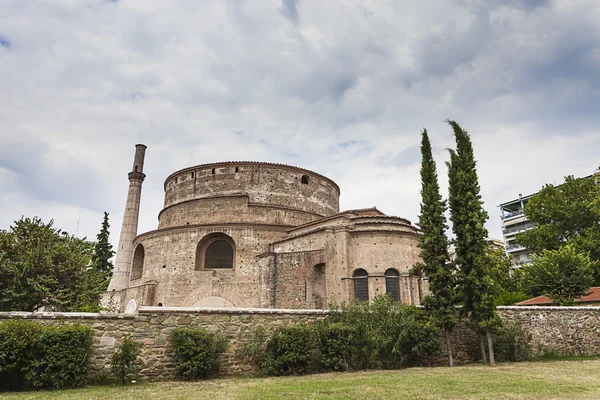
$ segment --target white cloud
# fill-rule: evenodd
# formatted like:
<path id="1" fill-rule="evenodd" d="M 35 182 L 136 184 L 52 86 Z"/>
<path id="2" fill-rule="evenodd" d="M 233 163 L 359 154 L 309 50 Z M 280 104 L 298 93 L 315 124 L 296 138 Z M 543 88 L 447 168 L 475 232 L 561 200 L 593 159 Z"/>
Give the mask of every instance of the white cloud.
<path id="1" fill-rule="evenodd" d="M 0 174 L 0 228 L 6 228 L 22 215 L 54 218 L 57 226 L 74 233 L 79 220 L 79 233 L 93 238 L 100 227 L 102 211 L 110 211 L 113 243 L 117 241 L 135 142 L 148 144 L 139 231 L 154 230 L 163 201 L 162 182 L 171 172 L 190 165 L 224 160 L 258 160 L 293 164 L 319 172 L 337 181 L 342 189 L 341 209 L 377 206 L 385 212 L 416 220 L 419 208 L 419 131 L 428 127 L 433 143 L 442 187 L 446 188 L 445 148 L 453 146 L 453 136 L 444 119 L 455 119 L 472 134 L 491 235 L 501 237 L 497 205 L 520 194 L 536 191 L 546 182 L 560 181 L 565 174 L 586 175 L 599 165 L 600 133 L 597 105 L 600 100 L 600 6 L 596 1 L 560 2 L 401 1 L 389 2 L 247 1 L 186 1 L 167 3 L 138 0 L 29 2 L 6 0 L 0 6 Z"/>

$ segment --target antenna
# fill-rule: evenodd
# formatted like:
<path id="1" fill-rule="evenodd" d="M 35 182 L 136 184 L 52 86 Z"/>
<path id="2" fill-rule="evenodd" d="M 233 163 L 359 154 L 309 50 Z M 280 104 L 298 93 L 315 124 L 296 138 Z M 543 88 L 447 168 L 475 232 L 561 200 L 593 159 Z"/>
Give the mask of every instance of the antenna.
<path id="1" fill-rule="evenodd" d="M 77 222 L 76 226 L 76 230 L 75 237 L 78 237 L 78 233 L 80 222 L 80 213 L 78 210 Z"/>

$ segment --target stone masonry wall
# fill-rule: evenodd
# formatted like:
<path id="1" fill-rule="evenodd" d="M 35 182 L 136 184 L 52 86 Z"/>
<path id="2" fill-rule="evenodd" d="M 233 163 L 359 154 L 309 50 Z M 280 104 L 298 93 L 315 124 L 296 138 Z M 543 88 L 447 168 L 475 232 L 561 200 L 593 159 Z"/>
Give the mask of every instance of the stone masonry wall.
<path id="1" fill-rule="evenodd" d="M 250 339 L 254 328 L 263 326 L 270 330 L 287 325 L 314 321 L 327 315 L 329 311 L 317 310 L 246 309 L 227 309 L 151 307 L 141 307 L 137 315 L 80 313 L 44 313 L 0 312 L 0 320 L 22 318 L 41 323 L 82 323 L 92 327 L 94 334 L 91 369 L 93 375 L 109 372 L 110 356 L 125 334 L 130 334 L 132 338 L 144 344 L 141 357 L 143 365 L 141 373 L 145 379 L 172 379 L 175 375 L 168 345 L 168 336 L 177 327 L 203 327 L 211 331 L 222 331 L 230 341 L 222 360 L 224 373 L 237 374 L 250 372 L 253 368 L 235 356 L 242 343 Z M 565 354 L 600 354 L 600 307 L 500 307 L 498 311 L 503 320 L 519 322 L 530 331 L 533 337 L 532 343 L 534 350 L 540 346 L 553 349 Z M 458 362 L 466 361 L 465 343 L 460 343 L 472 337 L 466 332 L 457 332 L 455 336 L 455 351 Z"/>

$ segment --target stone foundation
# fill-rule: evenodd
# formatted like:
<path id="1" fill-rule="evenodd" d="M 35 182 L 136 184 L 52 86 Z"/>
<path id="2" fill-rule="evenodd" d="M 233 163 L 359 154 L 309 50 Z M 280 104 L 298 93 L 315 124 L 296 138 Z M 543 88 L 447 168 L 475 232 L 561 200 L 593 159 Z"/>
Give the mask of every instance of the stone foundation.
<path id="1" fill-rule="evenodd" d="M 229 340 L 229 346 L 222 358 L 223 372 L 227 374 L 240 374 L 252 371 L 252 367 L 235 356 L 242 342 L 249 340 L 254 329 L 261 326 L 271 330 L 287 325 L 314 321 L 325 317 L 330 311 L 310 310 L 206 308 L 141 307 L 137 315 L 82 313 L 44 313 L 0 312 L 0 320 L 21 318 L 43 323 L 82 323 L 92 327 L 94 335 L 91 363 L 92 374 L 108 373 L 110 369 L 110 357 L 119 342 L 126 333 L 135 340 L 144 344 L 141 357 L 143 365 L 141 375 L 148 379 L 172 379 L 175 375 L 174 366 L 171 360 L 168 337 L 176 327 L 203 327 L 210 331 L 219 331 L 225 334 Z M 503 320 L 520 323 L 530 331 L 533 337 L 532 344 L 535 351 L 540 346 L 554 349 L 564 354 L 580 354 L 591 355 L 600 354 L 600 308 L 588 307 L 499 307 L 498 312 Z M 467 362 L 466 340 L 473 340 L 468 331 L 460 330 L 455 333 L 454 345 L 457 362 Z"/>

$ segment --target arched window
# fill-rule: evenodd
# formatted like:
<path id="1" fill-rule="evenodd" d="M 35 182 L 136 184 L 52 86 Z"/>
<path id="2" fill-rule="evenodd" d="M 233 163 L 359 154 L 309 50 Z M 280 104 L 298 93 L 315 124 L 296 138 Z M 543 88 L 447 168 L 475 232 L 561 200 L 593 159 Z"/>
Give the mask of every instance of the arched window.
<path id="1" fill-rule="evenodd" d="M 144 260 L 145 256 L 144 248 L 142 244 L 138 244 L 135 250 L 133 260 L 130 278 L 132 280 L 141 278 L 143 273 Z"/>
<path id="2" fill-rule="evenodd" d="M 213 234 L 206 235 L 198 244 L 196 252 L 196 270 L 205 269 L 230 269 L 234 268 L 235 260 L 235 244 L 232 238 L 223 233 L 211 233 Z"/>
<path id="3" fill-rule="evenodd" d="M 394 269 L 389 269 L 385 271 L 385 275 L 386 293 L 388 293 L 392 299 L 396 301 L 400 301 L 399 273 Z"/>
<path id="4" fill-rule="evenodd" d="M 308 184 L 309 182 L 309 177 L 306 175 L 302 175 L 301 179 L 301 183 L 304 184 Z"/>
<path id="5" fill-rule="evenodd" d="M 213 268 L 233 268 L 233 248 L 227 241 L 223 240 L 216 240 L 208 246 L 206 251 L 204 268 L 212 269 Z"/>
<path id="6" fill-rule="evenodd" d="M 354 286 L 354 298 L 358 300 L 369 300 L 368 285 L 368 273 L 363 269 L 356 269 L 353 274 Z"/>

